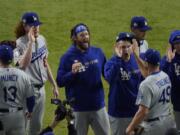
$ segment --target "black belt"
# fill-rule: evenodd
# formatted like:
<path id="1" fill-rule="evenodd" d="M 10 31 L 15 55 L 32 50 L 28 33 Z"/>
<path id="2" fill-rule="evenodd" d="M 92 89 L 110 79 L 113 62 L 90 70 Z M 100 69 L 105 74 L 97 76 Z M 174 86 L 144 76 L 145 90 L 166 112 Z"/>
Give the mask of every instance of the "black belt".
<path id="1" fill-rule="evenodd" d="M 23 110 L 23 107 L 17 107 L 19 108 L 14 108 L 10 109 L 0 108 L 0 113 L 4 113 L 13 112 L 13 110 L 17 110 L 18 111 Z"/>
<path id="2" fill-rule="evenodd" d="M 151 122 L 160 120 L 159 117 L 154 117 L 156 118 L 148 119 L 147 118 L 146 122 Z"/>
<path id="3" fill-rule="evenodd" d="M 41 89 L 42 88 L 44 84 L 34 84 L 33 86 L 38 89 Z"/>

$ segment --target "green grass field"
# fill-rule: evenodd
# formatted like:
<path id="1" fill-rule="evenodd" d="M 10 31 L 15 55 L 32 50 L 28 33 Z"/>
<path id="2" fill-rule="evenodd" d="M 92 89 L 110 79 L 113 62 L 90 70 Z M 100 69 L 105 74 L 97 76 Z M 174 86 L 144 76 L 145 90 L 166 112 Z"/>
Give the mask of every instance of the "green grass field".
<path id="1" fill-rule="evenodd" d="M 22 14 L 27 11 L 33 11 L 37 12 L 40 16 L 41 21 L 44 23 L 41 28 L 41 32 L 46 38 L 48 43 L 49 55 L 49 62 L 53 72 L 55 78 L 58 65 L 59 61 L 59 57 L 66 51 L 69 46 L 71 42 L 69 38 L 70 30 L 72 26 L 80 22 L 84 22 L 89 26 L 91 33 L 91 43 L 103 49 L 107 57 L 110 58 L 112 54 L 113 50 L 113 46 L 115 39 L 116 35 L 120 32 L 129 31 L 129 26 L 131 17 L 139 15 L 145 16 L 149 20 L 149 24 L 153 27 L 153 30 L 147 34 L 147 39 L 149 43 L 150 47 L 157 49 L 161 52 L 162 56 L 165 52 L 166 48 L 168 44 L 168 38 L 171 31 L 175 29 L 180 29 L 180 15 L 179 11 L 180 7 L 180 3 L 179 0 L 111 0 L 0 0 L 0 40 L 9 39 L 15 39 L 14 33 L 14 29 Z M 52 96 L 51 88 L 48 82 L 46 88 L 47 96 L 46 105 L 46 109 L 44 121 L 44 126 L 46 126 L 50 123 L 54 113 L 55 106 L 50 104 L 50 99 Z M 67 135 L 66 127 L 66 123 L 62 121 L 55 131 L 56 135 Z M 106 102 L 107 100 L 108 86 L 106 82 L 104 82 L 104 86 L 106 94 Z M 64 91 L 62 88 L 60 91 L 60 98 L 64 99 Z M 88 135 L 93 135 L 91 130 Z"/>

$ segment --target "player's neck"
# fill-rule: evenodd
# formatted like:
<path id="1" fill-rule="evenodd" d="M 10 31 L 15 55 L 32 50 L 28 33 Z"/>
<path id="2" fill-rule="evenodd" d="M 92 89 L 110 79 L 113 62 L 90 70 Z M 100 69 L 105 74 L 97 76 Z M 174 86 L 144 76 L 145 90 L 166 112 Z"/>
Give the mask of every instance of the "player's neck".
<path id="1" fill-rule="evenodd" d="M 10 65 L 5 65 L 0 63 L 0 68 L 10 68 L 12 66 Z"/>
<path id="2" fill-rule="evenodd" d="M 149 69 L 148 72 L 149 70 L 149 75 L 160 71 L 159 66 L 152 66 L 148 67 Z"/>

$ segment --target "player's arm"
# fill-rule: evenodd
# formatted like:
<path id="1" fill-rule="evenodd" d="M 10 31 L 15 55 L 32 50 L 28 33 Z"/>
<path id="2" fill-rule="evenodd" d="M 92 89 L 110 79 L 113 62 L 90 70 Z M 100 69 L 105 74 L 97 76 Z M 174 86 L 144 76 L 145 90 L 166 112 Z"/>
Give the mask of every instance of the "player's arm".
<path id="1" fill-rule="evenodd" d="M 31 61 L 32 55 L 32 46 L 35 41 L 34 32 L 33 31 L 33 27 L 31 27 L 29 33 L 28 32 L 28 37 L 29 41 L 28 42 L 28 46 L 24 53 L 22 57 L 18 62 L 19 63 L 15 63 L 18 64 L 19 67 L 24 70 L 28 67 Z"/>
<path id="2" fill-rule="evenodd" d="M 128 135 L 132 135 L 133 134 L 135 129 L 144 119 L 149 112 L 149 110 L 146 106 L 142 105 L 140 105 L 138 110 L 135 115 L 133 119 L 129 125 L 126 130 L 126 134 Z"/>
<path id="3" fill-rule="evenodd" d="M 104 75 L 106 80 L 110 83 L 115 79 L 118 74 L 118 69 L 119 71 L 118 66 L 118 64 L 112 61 L 112 59 L 108 61 L 107 61 L 104 67 Z"/>
<path id="4" fill-rule="evenodd" d="M 168 47 L 166 52 L 166 56 L 163 57 L 160 64 L 160 69 L 164 71 L 165 72 L 170 76 L 171 75 L 170 71 L 171 73 L 170 66 L 173 58 L 174 58 L 176 50 L 174 49 L 173 51 L 172 48 L 169 44 L 170 47 Z"/>
<path id="5" fill-rule="evenodd" d="M 35 104 L 35 100 L 34 91 L 33 87 L 32 82 L 29 77 L 29 75 L 28 77 L 25 73 L 25 79 L 23 85 L 24 83 L 25 89 L 24 90 L 26 102 L 27 109 L 28 113 L 27 111 L 26 116 L 28 118 L 31 118 L 32 114 Z"/>
<path id="6" fill-rule="evenodd" d="M 57 85 L 55 80 L 52 74 L 52 72 L 48 62 L 46 58 L 45 62 L 46 60 L 47 71 L 48 75 L 48 79 L 53 86 L 53 93 L 56 98 L 57 98 L 59 94 Z"/>
<path id="7" fill-rule="evenodd" d="M 129 125 L 126 130 L 126 134 L 129 135 L 133 134 L 134 130 L 144 119 L 149 112 L 149 110 L 151 103 L 152 95 L 153 95 L 151 90 L 151 86 L 149 86 L 149 82 L 145 82 L 143 81 L 140 85 L 136 101 L 136 105 L 139 105 L 139 108 L 130 124 Z"/>
<path id="8" fill-rule="evenodd" d="M 132 49 L 137 63 L 142 75 L 143 75 L 144 78 L 148 76 L 148 72 L 147 67 L 145 63 L 140 57 L 139 53 L 139 49 L 137 41 L 135 39 L 131 40 L 133 41 Z"/>
<path id="9" fill-rule="evenodd" d="M 79 63 L 75 63 L 71 65 L 71 63 L 67 60 L 66 56 L 65 56 L 61 57 L 61 58 L 57 73 L 56 81 L 59 87 L 63 87 L 68 85 L 72 83 L 74 81 L 75 81 L 78 74 L 78 70 L 80 65 Z"/>

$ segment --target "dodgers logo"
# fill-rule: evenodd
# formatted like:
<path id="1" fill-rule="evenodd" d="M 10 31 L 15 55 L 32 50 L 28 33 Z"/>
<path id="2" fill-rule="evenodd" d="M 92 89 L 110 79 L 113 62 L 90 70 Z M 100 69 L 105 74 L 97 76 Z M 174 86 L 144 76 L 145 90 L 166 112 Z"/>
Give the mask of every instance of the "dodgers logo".
<path id="1" fill-rule="evenodd" d="M 120 68 L 121 78 L 123 80 L 129 80 L 130 78 L 130 73 L 129 73 L 124 70 L 122 69 L 124 68 Z"/>
<path id="2" fill-rule="evenodd" d="M 180 65 L 179 65 L 176 63 L 174 63 L 175 72 L 178 77 L 180 74 Z"/>

